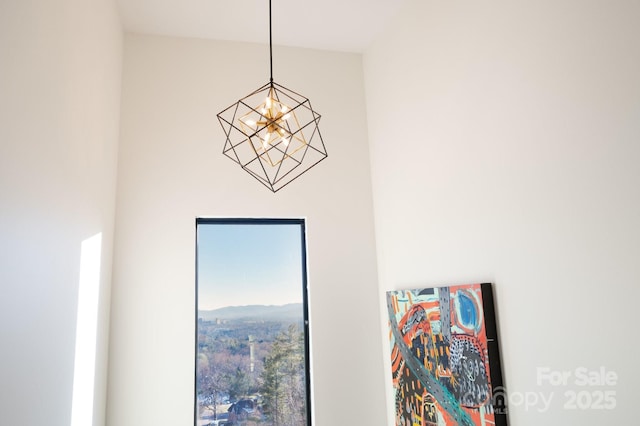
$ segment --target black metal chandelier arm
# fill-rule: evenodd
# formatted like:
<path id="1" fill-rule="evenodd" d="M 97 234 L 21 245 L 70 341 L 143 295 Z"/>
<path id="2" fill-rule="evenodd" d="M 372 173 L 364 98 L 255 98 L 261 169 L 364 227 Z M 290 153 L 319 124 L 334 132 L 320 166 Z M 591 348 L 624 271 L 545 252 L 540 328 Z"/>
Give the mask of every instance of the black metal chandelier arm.
<path id="1" fill-rule="evenodd" d="M 273 83 L 273 57 L 272 38 L 272 15 L 271 11 L 272 9 L 271 4 L 271 0 L 269 0 L 269 33 L 270 55 L 270 82 Z"/>

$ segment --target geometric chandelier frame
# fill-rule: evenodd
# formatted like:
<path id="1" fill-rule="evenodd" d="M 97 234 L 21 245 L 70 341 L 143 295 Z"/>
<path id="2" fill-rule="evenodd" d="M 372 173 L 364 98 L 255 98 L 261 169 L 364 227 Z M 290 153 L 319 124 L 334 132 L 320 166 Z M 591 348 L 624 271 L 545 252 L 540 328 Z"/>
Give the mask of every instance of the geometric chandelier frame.
<path id="1" fill-rule="evenodd" d="M 269 23 L 271 80 L 230 106 L 217 115 L 226 137 L 223 154 L 234 161 L 261 183 L 275 193 L 326 158 L 327 152 L 319 128 L 320 114 L 313 110 L 309 99 L 273 81 L 273 62 L 271 24 L 271 0 L 269 0 Z"/>

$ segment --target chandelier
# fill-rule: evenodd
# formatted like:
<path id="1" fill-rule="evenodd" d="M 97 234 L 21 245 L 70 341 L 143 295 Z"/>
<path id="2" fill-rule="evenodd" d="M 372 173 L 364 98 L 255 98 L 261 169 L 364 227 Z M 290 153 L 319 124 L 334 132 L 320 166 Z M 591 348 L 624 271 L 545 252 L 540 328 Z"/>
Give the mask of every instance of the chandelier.
<path id="1" fill-rule="evenodd" d="M 235 162 L 261 183 L 275 193 L 327 157 L 327 153 L 318 126 L 320 116 L 311 106 L 309 99 L 273 81 L 273 58 L 271 12 L 271 0 L 269 0 L 269 37 L 270 59 L 270 78 L 269 82 L 237 101 L 217 115 L 226 137 L 223 154 Z"/>

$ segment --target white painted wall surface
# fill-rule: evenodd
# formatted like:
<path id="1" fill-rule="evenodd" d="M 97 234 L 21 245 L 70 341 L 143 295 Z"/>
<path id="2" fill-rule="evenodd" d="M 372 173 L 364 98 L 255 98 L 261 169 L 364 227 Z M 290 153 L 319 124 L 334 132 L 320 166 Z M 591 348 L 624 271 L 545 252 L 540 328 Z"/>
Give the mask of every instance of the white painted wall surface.
<path id="1" fill-rule="evenodd" d="M 109 301 L 119 119 L 122 47 L 122 31 L 116 9 L 111 0 L 58 0 L 0 1 L 0 424 L 28 426 L 45 425 L 70 426 L 81 243 L 97 233 L 102 232 L 101 298 L 99 307 L 96 390 L 94 425 L 104 425 Z"/>
<path id="2" fill-rule="evenodd" d="M 633 424 L 636 420 L 636 384 L 640 378 L 634 318 L 640 293 L 640 68 L 640 3 L 633 1 L 478 1 L 411 1 L 365 54 L 364 62 L 379 273 L 381 291 L 424 286 L 487 281 L 495 283 L 505 378 L 509 394 L 541 393 L 554 396 L 548 410 L 512 403 L 510 419 L 513 425 L 572 425 Z M 614 410 L 564 409 L 567 391 L 592 393 L 607 390 L 616 392 L 616 406 Z M 613 370 L 619 377 L 616 386 L 582 387 L 575 384 L 575 368 Z M 537 382 L 538 367 L 572 372 L 566 387 Z M 389 424 L 393 423 L 389 373 L 387 385 Z M 389 371 L 388 354 L 385 350 L 385 371 Z M 387 339 L 383 317 L 383 340 Z"/>
<path id="3" fill-rule="evenodd" d="M 274 47 L 274 81 L 307 96 L 322 118 L 319 125 L 330 157 L 275 195 L 221 154 L 225 137 L 215 115 L 269 80 L 268 46 L 134 35 L 125 36 L 121 144 L 119 154 L 118 201 L 110 351 L 108 426 L 187 425 L 193 421 L 195 240 L 195 220 L 196 216 L 245 217 L 306 217 L 307 223 L 315 425 L 337 424 L 384 425 L 386 421 L 384 394 L 382 347 L 379 334 L 378 295 L 361 55 Z"/>

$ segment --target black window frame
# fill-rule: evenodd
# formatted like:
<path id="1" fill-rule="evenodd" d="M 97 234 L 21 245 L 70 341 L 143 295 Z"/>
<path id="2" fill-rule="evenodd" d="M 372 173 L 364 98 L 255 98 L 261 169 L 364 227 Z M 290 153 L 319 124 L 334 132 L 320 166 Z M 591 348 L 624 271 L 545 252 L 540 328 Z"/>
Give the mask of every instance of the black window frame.
<path id="1" fill-rule="evenodd" d="M 306 232 L 306 219 L 302 218 L 242 218 L 220 217 L 197 217 L 195 223 L 195 310 L 194 383 L 194 403 L 193 408 L 194 426 L 197 426 L 198 418 L 198 374 L 197 367 L 199 347 L 198 330 L 199 321 L 198 310 L 198 296 L 199 248 L 198 231 L 200 226 L 212 225 L 296 225 L 300 227 L 302 297 L 305 368 L 306 426 L 312 426 L 312 399 L 310 333 L 308 286 L 307 251 Z"/>

